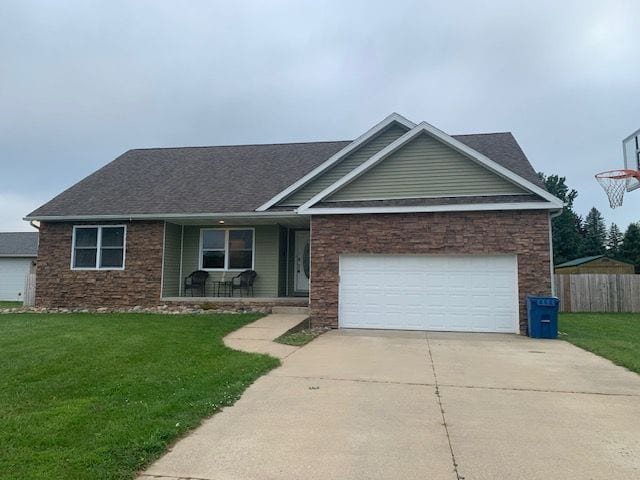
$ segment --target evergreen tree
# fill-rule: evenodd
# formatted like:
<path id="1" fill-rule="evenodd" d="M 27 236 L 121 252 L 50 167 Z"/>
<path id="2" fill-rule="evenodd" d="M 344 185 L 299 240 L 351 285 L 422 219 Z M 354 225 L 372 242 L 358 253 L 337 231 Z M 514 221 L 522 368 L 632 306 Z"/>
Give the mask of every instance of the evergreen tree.
<path id="1" fill-rule="evenodd" d="M 633 263 L 637 269 L 640 264 L 640 227 L 635 223 L 630 224 L 625 233 L 620 251 L 620 255 L 621 259 Z"/>
<path id="2" fill-rule="evenodd" d="M 620 256 L 620 251 L 622 244 L 623 236 L 618 226 L 614 223 L 612 223 L 609 229 L 607 237 L 607 241 L 606 246 L 608 255 L 612 258 L 618 259 Z"/>
<path id="3" fill-rule="evenodd" d="M 584 232 L 584 236 L 582 244 L 582 256 L 592 256 L 604 254 L 606 250 L 605 244 L 607 240 L 607 231 L 602 214 L 594 207 L 589 212 L 585 219 L 583 226 Z"/>
<path id="4" fill-rule="evenodd" d="M 561 214 L 552 220 L 553 255 L 555 265 L 580 257 L 581 253 L 582 237 L 582 218 L 573 211 L 573 203 L 577 195 L 577 191 L 569 188 L 566 184 L 566 178 L 555 175 L 551 175 L 547 176 L 541 172 L 537 173 L 549 192 L 562 200 L 566 205 Z"/>
<path id="5" fill-rule="evenodd" d="M 573 208 L 573 203 L 578 194 L 575 189 L 570 189 L 566 184 L 566 177 L 561 177 L 557 175 L 552 175 L 546 176 L 543 172 L 538 172 L 538 176 L 545 185 L 547 191 L 563 201 L 569 208 Z"/>

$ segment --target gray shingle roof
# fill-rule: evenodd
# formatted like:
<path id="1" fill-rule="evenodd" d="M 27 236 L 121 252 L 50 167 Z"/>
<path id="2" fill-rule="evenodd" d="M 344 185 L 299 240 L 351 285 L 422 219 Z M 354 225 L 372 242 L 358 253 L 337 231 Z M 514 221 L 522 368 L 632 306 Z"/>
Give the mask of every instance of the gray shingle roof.
<path id="1" fill-rule="evenodd" d="M 546 190 L 544 186 L 524 153 L 511 132 L 500 132 L 502 133 L 455 135 L 453 137 L 527 180 L 536 185 Z"/>
<path id="2" fill-rule="evenodd" d="M 37 257 L 38 241 L 38 232 L 0 232 L 0 257 L 21 257 Z"/>
<path id="3" fill-rule="evenodd" d="M 251 212 L 345 147 L 350 141 L 229 146 L 144 149 L 130 150 L 76 184 L 30 214 L 29 217 L 160 214 L 187 214 Z M 457 139 L 528 180 L 540 185 L 535 172 L 512 135 L 508 133 L 453 136 Z"/>

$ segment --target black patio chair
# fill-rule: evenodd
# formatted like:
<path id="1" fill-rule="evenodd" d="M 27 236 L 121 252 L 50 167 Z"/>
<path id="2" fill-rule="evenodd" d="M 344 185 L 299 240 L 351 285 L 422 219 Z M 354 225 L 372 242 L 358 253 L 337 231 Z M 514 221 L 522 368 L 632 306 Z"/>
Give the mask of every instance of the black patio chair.
<path id="1" fill-rule="evenodd" d="M 200 292 L 200 296 L 205 297 L 206 283 L 209 273 L 201 270 L 198 270 L 193 272 L 185 278 L 184 283 L 184 291 L 186 296 L 188 289 L 190 292 L 192 297 L 194 296 L 193 291 L 196 290 Z"/>
<path id="2" fill-rule="evenodd" d="M 250 292 L 252 297 L 254 293 L 253 289 L 253 285 L 257 274 L 254 270 L 247 270 L 242 272 L 233 278 L 231 283 L 232 293 L 232 297 L 236 289 L 240 291 L 241 297 L 244 289 L 248 297 Z"/>

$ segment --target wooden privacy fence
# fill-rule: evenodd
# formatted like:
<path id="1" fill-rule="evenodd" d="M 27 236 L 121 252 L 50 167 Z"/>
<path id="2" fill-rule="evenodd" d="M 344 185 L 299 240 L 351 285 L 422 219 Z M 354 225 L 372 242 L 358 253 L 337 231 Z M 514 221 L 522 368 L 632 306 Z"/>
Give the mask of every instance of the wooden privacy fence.
<path id="1" fill-rule="evenodd" d="M 36 274 L 27 274 L 25 277 L 25 282 L 23 294 L 23 306 L 33 306 L 35 303 Z"/>
<path id="2" fill-rule="evenodd" d="M 560 312 L 640 312 L 640 275 L 626 274 L 581 274 L 563 275 L 554 275 L 556 294 L 560 299 Z"/>

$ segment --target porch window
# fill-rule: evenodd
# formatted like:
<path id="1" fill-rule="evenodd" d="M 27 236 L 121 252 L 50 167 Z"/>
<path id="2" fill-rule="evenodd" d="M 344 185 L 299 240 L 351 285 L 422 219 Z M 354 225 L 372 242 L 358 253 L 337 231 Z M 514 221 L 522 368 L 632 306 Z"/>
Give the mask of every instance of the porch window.
<path id="1" fill-rule="evenodd" d="M 200 268 L 204 270 L 240 270 L 253 269 L 254 251 L 254 229 L 201 229 Z"/>
<path id="2" fill-rule="evenodd" d="M 126 227 L 121 225 L 110 226 L 74 226 L 73 230 L 72 263 L 72 269 L 96 270 L 101 269 L 107 270 L 114 269 L 124 269 Z"/>

